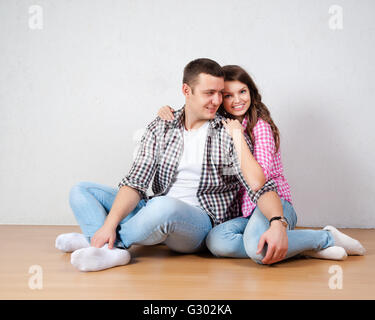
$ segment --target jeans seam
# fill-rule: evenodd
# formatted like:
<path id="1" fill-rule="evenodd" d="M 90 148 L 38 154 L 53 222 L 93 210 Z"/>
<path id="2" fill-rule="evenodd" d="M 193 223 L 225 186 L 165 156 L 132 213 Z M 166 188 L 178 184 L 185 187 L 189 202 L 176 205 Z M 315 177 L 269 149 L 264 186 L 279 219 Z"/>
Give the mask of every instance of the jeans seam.
<path id="1" fill-rule="evenodd" d="M 188 224 L 189 224 L 195 228 L 195 230 L 204 231 L 204 228 L 190 223 L 189 222 L 173 221 L 172 222 L 168 222 L 174 224 L 178 222 L 178 223 L 187 225 Z M 143 241 L 149 238 L 151 234 L 152 234 L 157 231 L 160 226 L 160 224 L 153 229 L 148 237 L 140 241 Z M 132 245 L 128 246 L 122 241 L 121 241 L 125 246 L 126 247 L 128 248 Z M 171 234 L 169 233 L 165 235 L 169 236 Z M 206 234 L 207 237 L 208 232 L 209 234 L 210 229 Z M 205 239 L 201 240 L 204 241 L 204 240 Z M 139 241 L 136 242 L 139 243 Z"/>

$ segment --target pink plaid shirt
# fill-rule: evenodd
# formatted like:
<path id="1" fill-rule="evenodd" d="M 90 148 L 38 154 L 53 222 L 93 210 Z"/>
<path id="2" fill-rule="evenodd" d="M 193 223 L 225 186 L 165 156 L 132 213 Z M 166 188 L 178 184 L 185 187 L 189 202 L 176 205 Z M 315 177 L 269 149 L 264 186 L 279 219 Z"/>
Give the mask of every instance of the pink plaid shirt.
<path id="1" fill-rule="evenodd" d="M 254 157 L 263 169 L 266 180 L 273 179 L 277 186 L 277 192 L 279 197 L 292 203 L 290 188 L 283 173 L 283 166 L 282 166 L 280 150 L 275 154 L 276 148 L 272 130 L 270 125 L 262 119 L 259 119 L 253 129 L 254 140 L 254 151 L 253 153 Z M 256 206 L 250 199 L 245 189 L 241 187 L 240 191 L 241 197 L 241 207 L 243 216 L 246 217 L 251 215 Z M 246 128 L 248 119 L 245 117 L 242 123 L 243 127 Z"/>

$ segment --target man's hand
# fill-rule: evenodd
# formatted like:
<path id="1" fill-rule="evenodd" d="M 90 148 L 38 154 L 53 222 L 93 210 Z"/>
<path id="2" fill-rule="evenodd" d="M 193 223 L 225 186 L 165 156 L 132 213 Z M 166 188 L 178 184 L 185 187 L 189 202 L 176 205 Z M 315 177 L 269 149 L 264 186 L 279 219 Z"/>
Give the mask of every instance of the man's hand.
<path id="1" fill-rule="evenodd" d="M 104 244 L 108 243 L 108 248 L 112 250 L 114 243 L 116 239 L 116 228 L 111 227 L 111 226 L 104 225 L 99 229 L 98 229 L 94 235 L 91 240 L 91 246 L 98 248 L 101 248 Z"/>
<path id="2" fill-rule="evenodd" d="M 167 105 L 159 109 L 158 114 L 159 117 L 163 120 L 174 120 L 173 110 L 174 111 L 176 111 L 169 106 Z"/>
<path id="3" fill-rule="evenodd" d="M 288 239 L 286 229 L 281 222 L 277 221 L 273 221 L 269 229 L 265 232 L 264 232 L 259 241 L 257 254 L 260 254 L 266 242 L 268 247 L 267 250 L 266 255 L 262 261 L 262 263 L 267 264 L 272 264 L 283 260 L 287 254 L 288 248 Z"/>

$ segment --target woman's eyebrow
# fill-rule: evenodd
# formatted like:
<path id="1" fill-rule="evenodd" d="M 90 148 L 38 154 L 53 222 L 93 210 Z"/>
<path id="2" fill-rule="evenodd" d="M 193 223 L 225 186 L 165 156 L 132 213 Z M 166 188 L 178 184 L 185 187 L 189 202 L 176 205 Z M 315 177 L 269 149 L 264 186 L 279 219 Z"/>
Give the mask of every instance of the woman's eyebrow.
<path id="1" fill-rule="evenodd" d="M 247 89 L 245 85 L 244 87 L 243 87 L 237 91 L 241 91 L 245 89 L 246 90 Z M 233 92 L 224 90 L 221 92 L 226 93 L 231 93 Z"/>

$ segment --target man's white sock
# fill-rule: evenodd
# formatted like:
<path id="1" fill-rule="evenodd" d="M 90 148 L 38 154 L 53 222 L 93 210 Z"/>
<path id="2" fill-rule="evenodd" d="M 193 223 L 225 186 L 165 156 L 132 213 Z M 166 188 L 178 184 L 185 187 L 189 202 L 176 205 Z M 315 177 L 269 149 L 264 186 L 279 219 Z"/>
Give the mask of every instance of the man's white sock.
<path id="1" fill-rule="evenodd" d="M 348 255 L 364 255 L 366 251 L 366 250 L 361 244 L 358 240 L 352 238 L 336 229 L 335 227 L 331 226 L 327 226 L 322 229 L 329 231 L 332 235 L 334 239 L 334 244 L 335 246 L 339 246 L 344 248 Z"/>
<path id="2" fill-rule="evenodd" d="M 64 252 L 72 252 L 79 249 L 89 247 L 90 245 L 86 238 L 83 234 L 77 233 L 67 233 L 59 235 L 56 239 L 55 244 L 56 248 Z"/>
<path id="3" fill-rule="evenodd" d="M 100 248 L 92 247 L 84 248 L 74 251 L 71 256 L 71 261 L 72 265 L 81 271 L 97 271 L 122 265 L 129 263 L 131 257 L 129 252 L 127 250 L 118 248 L 108 249 L 108 244 L 106 244 Z"/>
<path id="4" fill-rule="evenodd" d="M 345 260 L 348 256 L 344 248 L 337 246 L 332 246 L 318 251 L 312 250 L 304 251 L 301 255 L 308 257 L 321 259 L 334 260 Z"/>

